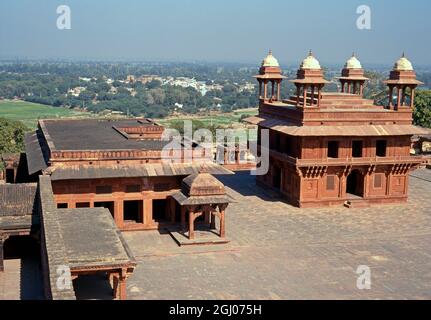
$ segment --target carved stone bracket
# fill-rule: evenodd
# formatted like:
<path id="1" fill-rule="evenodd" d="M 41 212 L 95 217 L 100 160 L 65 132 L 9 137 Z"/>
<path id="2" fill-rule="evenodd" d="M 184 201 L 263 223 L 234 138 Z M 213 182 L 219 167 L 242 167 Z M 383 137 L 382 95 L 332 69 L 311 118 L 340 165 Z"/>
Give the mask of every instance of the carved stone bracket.
<path id="1" fill-rule="evenodd" d="M 309 167 L 305 167 L 297 168 L 297 172 L 300 177 L 309 179 L 312 178 L 318 178 L 324 176 L 327 172 L 328 166 L 311 166 Z"/>
<path id="2" fill-rule="evenodd" d="M 371 174 L 375 173 L 376 169 L 376 165 L 370 165 L 367 170 L 367 174 L 369 175 L 373 175 Z"/>
<path id="3" fill-rule="evenodd" d="M 391 174 L 398 175 L 403 175 L 408 173 L 411 168 L 415 165 L 411 163 L 405 163 L 403 164 L 396 164 L 392 165 L 390 172 Z"/>
<path id="4" fill-rule="evenodd" d="M 346 166 L 345 166 L 342 172 L 343 176 L 345 176 L 345 177 L 349 175 L 350 175 L 350 174 L 352 171 L 352 165 L 348 165 Z"/>
<path id="5" fill-rule="evenodd" d="M 9 235 L 4 233 L 1 233 L 0 231 L 0 244 L 3 244 L 9 237 Z"/>

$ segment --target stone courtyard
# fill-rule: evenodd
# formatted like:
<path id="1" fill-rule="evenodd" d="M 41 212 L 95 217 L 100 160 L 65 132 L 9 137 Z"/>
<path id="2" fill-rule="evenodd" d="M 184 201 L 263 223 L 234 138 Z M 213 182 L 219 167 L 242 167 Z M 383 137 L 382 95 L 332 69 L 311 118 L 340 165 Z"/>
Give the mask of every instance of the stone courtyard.
<path id="1" fill-rule="evenodd" d="M 341 207 L 317 209 L 298 209 L 280 201 L 276 194 L 255 186 L 254 177 L 244 173 L 221 178 L 237 202 L 230 205 L 227 211 L 227 233 L 230 243 L 222 245 L 179 247 L 168 233 L 163 231 L 123 233 L 139 264 L 128 283 L 128 299 L 431 299 L 431 291 L 431 170 L 422 169 L 415 172 L 410 178 L 410 198 L 408 204 L 349 209 Z M 0 277 L 0 299 L 33 298 L 28 295 L 20 294 L 19 273 L 13 270 L 17 263 L 10 261 L 6 265 L 6 273 Z M 371 268 L 371 290 L 359 290 L 356 285 L 358 276 L 355 271 L 361 264 Z M 100 292 L 100 297 L 109 296 L 108 292 Z M 109 291 L 108 286 L 101 286 L 102 291 Z M 9 273 L 14 280 L 5 280 Z M 79 297 L 88 297 L 81 293 Z"/>
<path id="2" fill-rule="evenodd" d="M 228 245 L 197 247 L 178 247 L 168 234 L 162 234 L 158 232 L 126 233 L 125 236 L 138 261 L 138 266 L 128 282 L 129 299 L 431 299 L 431 170 L 418 170 L 410 179 L 410 201 L 405 205 L 350 209 L 340 207 L 320 209 L 298 209 L 279 201 L 275 195 L 255 186 L 254 177 L 244 173 L 222 178 L 223 182 L 228 186 L 237 203 L 231 204 L 227 212 L 227 236 L 231 241 Z M 371 267 L 371 290 L 358 290 L 356 286 L 357 278 L 356 270 L 361 264 Z"/>

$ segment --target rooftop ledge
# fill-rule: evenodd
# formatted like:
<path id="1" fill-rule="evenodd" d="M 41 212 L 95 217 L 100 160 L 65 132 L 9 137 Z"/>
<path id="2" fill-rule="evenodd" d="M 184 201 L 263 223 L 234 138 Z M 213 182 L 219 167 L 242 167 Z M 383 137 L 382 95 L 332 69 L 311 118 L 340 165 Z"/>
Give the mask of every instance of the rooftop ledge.
<path id="1" fill-rule="evenodd" d="M 281 153 L 277 151 L 271 150 L 271 155 L 288 162 L 299 167 L 304 166 L 319 166 L 354 165 L 364 165 L 407 164 L 421 164 L 427 161 L 427 157 L 421 155 L 417 156 L 412 155 L 410 156 L 382 157 L 344 158 L 331 158 L 309 159 L 300 159 L 289 156 L 287 154 Z"/>
<path id="2" fill-rule="evenodd" d="M 319 106 L 321 107 L 313 106 L 314 107 L 309 106 L 305 107 L 301 106 L 296 106 L 295 104 L 291 104 L 283 101 L 276 101 L 270 102 L 268 101 L 263 103 L 265 106 L 276 107 L 284 108 L 294 110 L 309 111 L 317 112 L 315 111 L 322 112 L 350 112 L 348 113 L 357 112 L 368 112 L 366 113 L 374 112 L 389 113 L 412 112 L 411 108 L 402 108 L 398 110 L 393 110 L 387 109 L 383 106 L 374 106 L 366 107 L 362 108 L 358 106 L 347 107 L 325 106 Z"/>

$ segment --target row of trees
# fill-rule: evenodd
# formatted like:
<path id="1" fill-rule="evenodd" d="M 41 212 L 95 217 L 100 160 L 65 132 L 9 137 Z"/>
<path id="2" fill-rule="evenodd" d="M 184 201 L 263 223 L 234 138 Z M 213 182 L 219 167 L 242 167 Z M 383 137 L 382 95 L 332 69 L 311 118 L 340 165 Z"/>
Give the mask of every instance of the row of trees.
<path id="1" fill-rule="evenodd" d="M 59 107 L 85 108 L 90 111 L 99 112 L 108 109 L 122 112 L 137 116 L 164 117 L 172 113 L 175 109 L 188 113 L 195 113 L 201 109 L 212 110 L 220 107 L 221 111 L 228 112 L 239 108 L 254 107 L 258 104 L 257 88 L 252 92 L 239 90 L 240 85 L 250 81 L 256 71 L 256 67 L 227 65 L 173 64 L 64 63 L 12 63 L 8 64 L 0 64 L 0 98 L 11 99 L 17 97 L 24 100 Z M 144 85 L 140 82 L 130 83 L 119 82 L 130 74 L 139 75 L 149 74 L 178 77 L 183 76 L 205 81 L 209 84 L 217 83 L 223 85 L 223 90 L 211 90 L 204 96 L 193 88 L 186 88 L 167 85 L 162 86 L 161 81 L 154 80 Z M 377 71 L 369 72 L 365 73 L 370 80 L 365 88 L 364 97 L 376 100 L 380 104 L 387 104 L 387 91 L 383 81 L 388 75 Z M 424 107 L 428 102 L 427 94 L 418 95 L 415 122 L 427 126 L 428 108 Z M 337 90 L 337 80 L 338 70 L 325 70 L 326 78 L 334 80 L 324 87 L 326 91 Z M 296 90 L 291 82 L 284 81 L 282 85 L 282 98 L 286 98 Z M 431 87 L 431 72 L 421 71 L 417 77 Z M 87 88 L 77 96 L 68 93 L 71 88 L 83 87 Z M 296 76 L 294 69 L 289 69 L 284 73 L 291 79 Z M 106 78 L 114 79 L 112 84 L 107 83 Z M 182 110 L 174 104 L 182 104 Z M 111 88 L 115 88 L 115 94 Z"/>
<path id="2" fill-rule="evenodd" d="M 220 106 L 223 111 L 230 111 L 234 109 L 255 106 L 257 105 L 257 92 L 239 91 L 239 85 L 251 79 L 251 71 L 242 71 L 237 68 L 230 67 L 220 70 L 216 67 L 195 65 L 149 66 L 82 64 L 12 64 L 10 65 L 0 65 L 0 98 L 12 99 L 17 97 L 27 101 L 60 107 L 84 108 L 90 111 L 99 112 L 106 109 L 120 111 L 134 115 L 141 115 L 150 117 L 161 116 L 166 116 L 174 110 L 176 104 L 182 104 L 185 112 L 195 113 L 200 109 L 212 109 Z M 139 82 L 131 83 L 120 82 L 121 79 L 125 79 L 128 74 L 140 75 L 141 74 L 154 74 L 164 76 L 186 76 L 198 79 L 204 79 L 209 83 L 220 83 L 224 86 L 222 90 L 210 91 L 204 96 L 193 88 L 165 85 L 156 80 L 145 84 Z M 85 87 L 78 96 L 71 94 L 69 90 L 78 87 Z M 106 83 L 107 77 L 115 81 L 111 84 Z"/>

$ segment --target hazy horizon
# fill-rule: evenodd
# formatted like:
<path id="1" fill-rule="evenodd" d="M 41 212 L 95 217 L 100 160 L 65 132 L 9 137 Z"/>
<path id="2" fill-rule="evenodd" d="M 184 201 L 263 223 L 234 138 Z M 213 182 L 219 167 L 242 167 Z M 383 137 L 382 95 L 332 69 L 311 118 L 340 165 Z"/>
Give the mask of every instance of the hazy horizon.
<path id="1" fill-rule="evenodd" d="M 249 0 L 235 1 L 161 0 L 157 2 L 130 0 L 121 1 L 110 0 L 86 2 L 82 0 L 59 1 L 3 0 L 0 4 L 0 60 L 33 60 L 82 62 L 191 63 L 216 63 L 259 64 L 270 47 L 281 64 L 288 66 L 298 65 L 311 48 L 322 65 L 335 66 L 342 65 L 354 50 L 365 66 L 388 66 L 393 64 L 404 50 L 415 66 L 429 66 L 431 62 L 428 56 L 430 45 L 425 36 L 431 32 L 431 23 L 428 17 L 431 7 L 431 3 L 419 0 L 405 1 L 395 0 L 365 1 L 349 0 L 341 2 L 337 0 L 287 1 L 271 0 L 267 1 Z M 63 4 L 71 7 L 71 30 L 59 30 L 56 25 L 57 17 L 56 8 Z M 371 9 L 371 30 L 359 30 L 355 24 L 359 15 L 355 12 L 359 5 L 368 5 Z"/>

